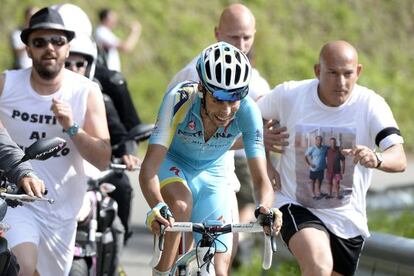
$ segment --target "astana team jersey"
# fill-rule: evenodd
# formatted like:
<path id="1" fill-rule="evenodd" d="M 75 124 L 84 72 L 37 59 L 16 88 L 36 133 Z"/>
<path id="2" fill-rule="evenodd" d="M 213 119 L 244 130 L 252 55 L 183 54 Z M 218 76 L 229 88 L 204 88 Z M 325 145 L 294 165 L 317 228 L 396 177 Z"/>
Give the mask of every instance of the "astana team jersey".
<path id="1" fill-rule="evenodd" d="M 250 81 L 249 86 L 249 91 L 248 96 L 256 101 L 262 96 L 270 91 L 269 85 L 265 79 L 261 77 L 257 69 L 252 68 Z M 167 89 L 169 90 L 176 86 L 179 83 L 185 81 L 199 81 L 199 77 L 196 68 L 197 61 L 200 56 L 196 56 L 186 66 L 175 75 L 169 84 Z M 231 150 L 227 152 L 224 158 L 226 159 L 225 161 L 227 174 L 228 184 L 231 185 L 237 193 L 240 189 L 240 183 L 235 173 L 234 155 L 239 156 L 245 157 L 244 150 L 240 149 L 235 151 Z"/>
<path id="2" fill-rule="evenodd" d="M 301 205 L 307 208 L 324 222 L 330 231 L 343 238 L 348 238 L 360 235 L 369 236 L 365 207 L 366 203 L 366 194 L 371 180 L 372 170 L 359 165 L 354 165 L 352 156 L 346 156 L 344 173 L 341 177 L 339 195 L 334 197 L 328 196 L 330 192 L 330 184 L 327 179 L 325 168 L 324 173 L 324 178 L 321 185 L 321 196 L 315 197 L 312 192 L 312 181 L 309 177 L 309 167 L 305 160 L 306 150 L 315 145 L 315 136 L 322 136 L 322 146 L 329 146 L 329 140 L 335 137 L 338 149 L 352 148 L 356 145 L 364 145 L 375 150 L 375 141 L 378 133 L 387 128 L 398 128 L 391 111 L 385 100 L 373 91 L 359 85 L 355 85 L 351 95 L 345 103 L 337 107 L 326 106 L 319 100 L 317 89 L 319 80 L 310 80 L 286 82 L 275 87 L 270 93 L 259 100 L 258 105 L 265 119 L 276 119 L 280 121 L 281 126 L 286 126 L 290 134 L 289 143 L 281 157 L 278 168 L 281 178 L 281 192 L 276 193 L 276 207 L 291 203 Z M 382 151 L 395 144 L 403 143 L 402 137 L 396 134 L 391 134 L 379 141 L 379 146 Z"/>
<path id="3" fill-rule="evenodd" d="M 235 114 L 234 119 L 226 128 L 220 127 L 206 143 L 204 139 L 204 130 L 201 117 L 201 99 L 197 91 L 198 84 L 194 82 L 184 82 L 169 91 L 165 96 L 161 106 L 155 128 L 150 139 L 150 144 L 159 144 L 165 146 L 168 150 L 168 157 L 175 161 L 186 165 L 196 170 L 202 170 L 214 164 L 224 164 L 223 156 L 233 144 L 236 138 L 243 133 L 243 141 L 246 153 L 248 158 L 261 157 L 265 157 L 263 142 L 263 125 L 260 112 L 255 104 L 251 99 L 247 97 L 241 100 L 239 109 Z"/>
<path id="4" fill-rule="evenodd" d="M 29 69 L 5 72 L 5 84 L 0 100 L 0 118 L 12 138 L 23 150 L 40 138 L 61 137 L 67 141 L 66 147 L 50 159 L 43 161 L 30 161 L 36 174 L 44 181 L 48 191 L 47 197 L 55 199 L 55 204 L 50 204 L 43 202 L 34 202 L 24 206 L 35 210 L 40 217 L 46 217 L 42 214 L 46 214 L 49 222 L 74 219 L 78 213 L 87 187 L 83 160 L 77 149 L 67 134 L 63 132 L 62 126 L 58 122 L 51 109 L 52 97 L 69 103 L 73 112 L 73 120 L 83 127 L 87 104 L 88 92 L 95 83 L 80 75 L 64 69 L 64 79 L 62 87 L 52 95 L 43 96 L 35 92 L 30 84 L 30 77 L 31 67 Z"/>

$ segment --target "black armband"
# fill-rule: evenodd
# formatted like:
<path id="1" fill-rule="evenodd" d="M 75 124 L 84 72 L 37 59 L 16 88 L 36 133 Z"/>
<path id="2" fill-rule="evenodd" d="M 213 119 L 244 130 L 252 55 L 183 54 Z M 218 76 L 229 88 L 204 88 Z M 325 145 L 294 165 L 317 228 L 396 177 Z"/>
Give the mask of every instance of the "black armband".
<path id="1" fill-rule="evenodd" d="M 385 138 L 390 135 L 395 134 L 401 136 L 401 134 L 400 130 L 394 127 L 387 127 L 379 132 L 376 136 L 375 140 L 375 144 L 379 147 L 380 142 Z"/>

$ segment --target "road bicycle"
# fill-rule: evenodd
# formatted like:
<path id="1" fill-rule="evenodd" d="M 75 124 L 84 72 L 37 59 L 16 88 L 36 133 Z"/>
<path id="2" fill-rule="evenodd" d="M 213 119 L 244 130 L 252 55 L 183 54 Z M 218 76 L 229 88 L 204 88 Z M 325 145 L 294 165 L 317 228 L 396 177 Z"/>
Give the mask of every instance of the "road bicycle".
<path id="1" fill-rule="evenodd" d="M 225 224 L 221 221 L 214 220 L 210 220 L 203 223 L 181 222 L 173 223 L 173 226 L 166 228 L 162 226 L 160 236 L 155 240 L 154 253 L 151 262 L 151 266 L 155 267 L 158 263 L 164 248 L 163 244 L 165 232 L 176 232 L 185 233 L 187 232 L 198 233 L 202 235 L 201 240 L 196 244 L 195 248 L 185 253 L 174 263 L 169 275 L 190 276 L 194 275 L 203 276 L 215 276 L 214 263 L 214 256 L 216 252 L 216 242 L 221 242 L 216 239 L 221 235 L 228 233 L 242 233 L 240 232 L 250 233 L 263 232 L 263 220 L 260 214 L 258 218 L 258 221 L 244 224 Z M 272 255 L 276 250 L 276 245 L 274 235 L 269 236 L 264 233 L 264 247 L 262 267 L 266 270 L 270 268 L 272 263 Z"/>

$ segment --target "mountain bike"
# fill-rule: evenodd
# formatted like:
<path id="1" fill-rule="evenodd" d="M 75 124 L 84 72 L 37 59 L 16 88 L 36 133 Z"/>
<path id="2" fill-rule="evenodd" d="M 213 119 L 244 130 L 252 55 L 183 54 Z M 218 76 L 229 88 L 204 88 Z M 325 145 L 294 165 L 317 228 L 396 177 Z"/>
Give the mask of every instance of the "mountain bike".
<path id="1" fill-rule="evenodd" d="M 172 227 L 161 227 L 161 232 L 158 239 L 155 239 L 154 253 L 151 262 L 152 267 L 155 267 L 158 263 L 164 248 L 163 244 L 165 232 L 178 232 L 183 233 L 187 232 L 198 233 L 202 235 L 201 240 L 196 244 L 195 248 L 185 253 L 177 259 L 172 268 L 169 275 L 174 276 L 176 275 L 183 276 L 197 275 L 202 276 L 215 276 L 214 263 L 214 256 L 216 252 L 216 242 L 221 242 L 216 239 L 221 235 L 228 233 L 235 233 L 246 232 L 248 233 L 263 232 L 263 224 L 260 215 L 258 221 L 244 224 L 225 224 L 221 221 L 214 220 L 210 220 L 203 223 L 181 222 L 174 223 Z M 276 244 L 273 235 L 269 236 L 264 233 L 264 249 L 262 266 L 265 270 L 269 269 L 272 263 L 272 255 L 276 250 Z"/>

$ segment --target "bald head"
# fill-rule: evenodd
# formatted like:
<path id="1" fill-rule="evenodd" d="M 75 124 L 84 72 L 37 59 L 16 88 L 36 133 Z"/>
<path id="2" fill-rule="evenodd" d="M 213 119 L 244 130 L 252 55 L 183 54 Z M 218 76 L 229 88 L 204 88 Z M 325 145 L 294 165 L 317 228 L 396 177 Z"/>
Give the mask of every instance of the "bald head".
<path id="1" fill-rule="evenodd" d="M 362 70 L 362 65 L 358 63 L 358 55 L 356 49 L 349 43 L 345 41 L 339 40 L 337 41 L 329 42 L 322 47 L 319 57 L 319 63 L 314 66 L 315 74 L 319 80 L 318 90 L 318 94 L 323 103 L 329 106 L 339 106 L 346 102 L 352 93 L 355 84 Z"/>
<path id="2" fill-rule="evenodd" d="M 255 32 L 256 32 L 254 15 L 252 13 L 247 7 L 241 4 L 232 4 L 224 9 L 220 17 L 218 26 L 215 29 L 215 34 L 217 41 L 223 41 L 231 44 L 238 48 L 247 54 L 250 50 L 253 44 Z"/>
<path id="3" fill-rule="evenodd" d="M 337 41 L 329 42 L 323 46 L 320 52 L 319 59 L 319 63 L 323 63 L 335 61 L 340 62 L 351 62 L 358 65 L 358 55 L 356 49 L 351 44 L 347 42 L 342 40 Z"/>

